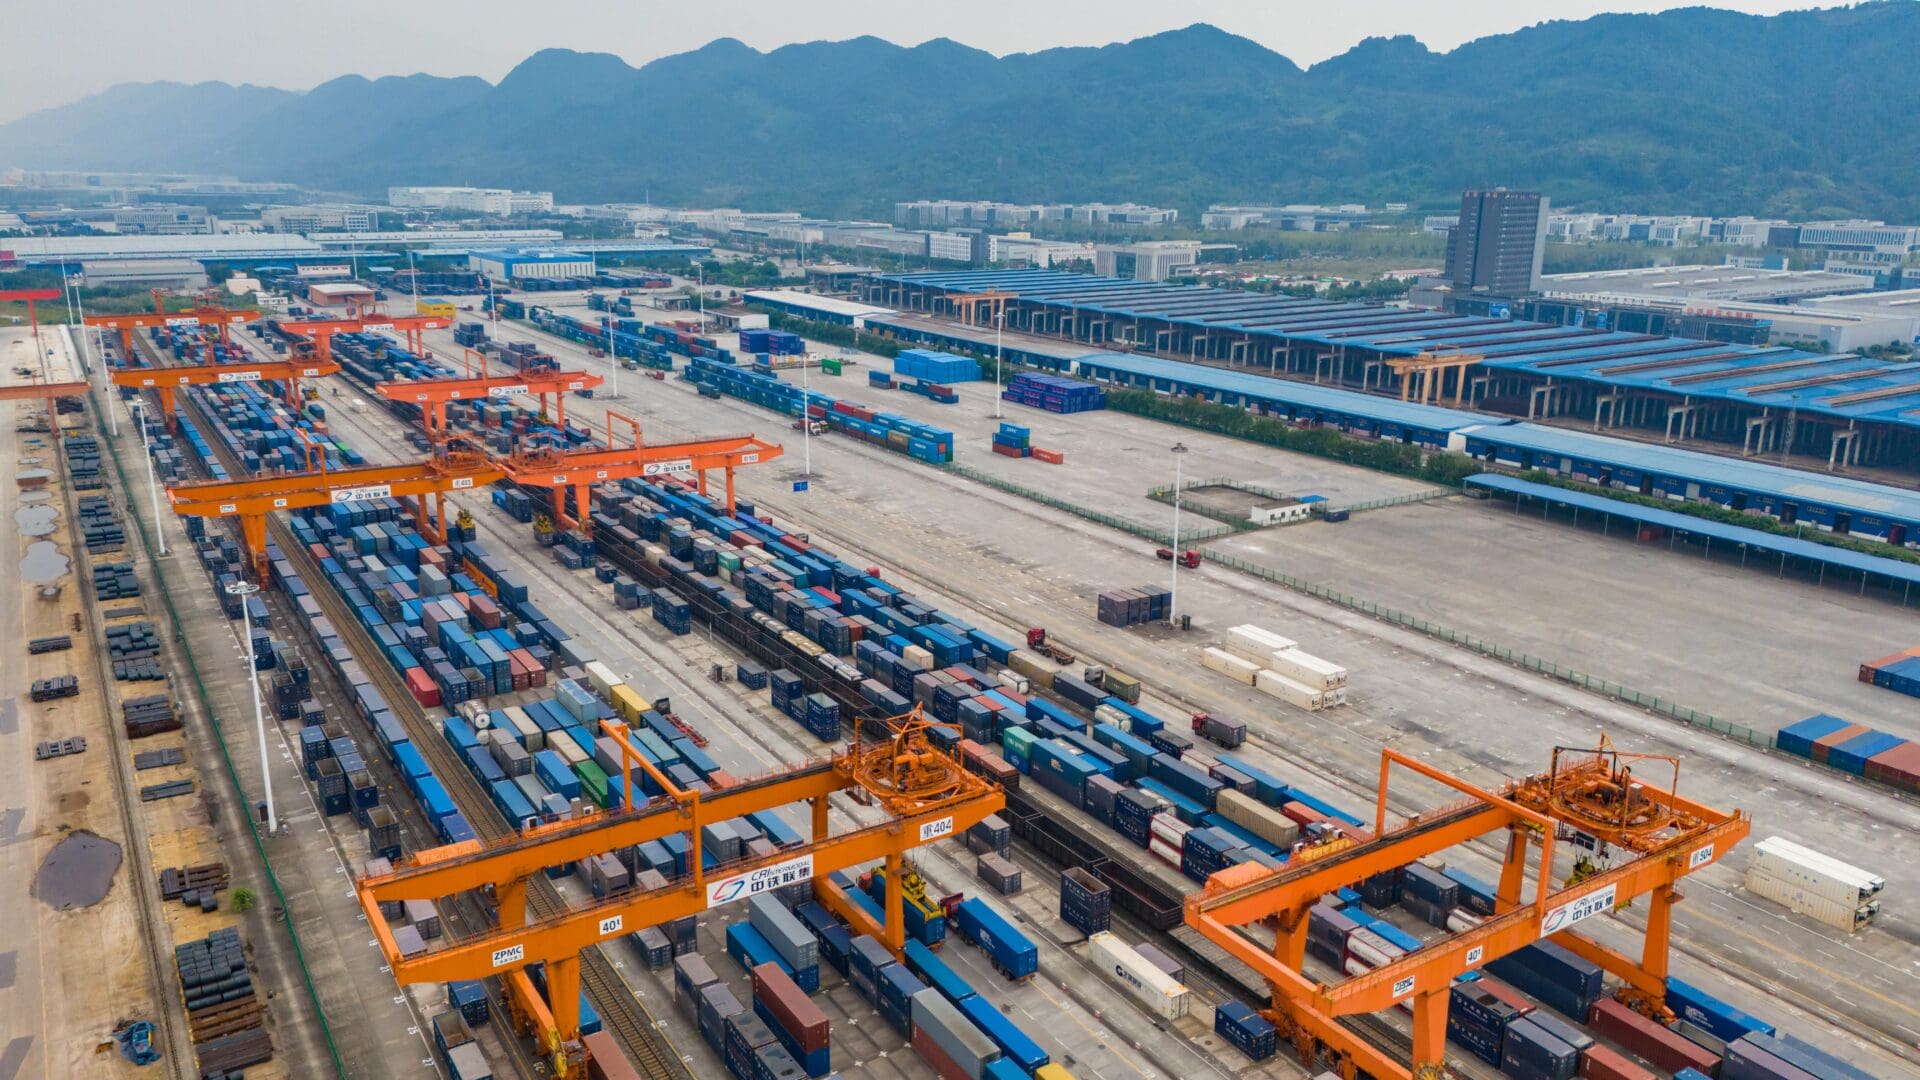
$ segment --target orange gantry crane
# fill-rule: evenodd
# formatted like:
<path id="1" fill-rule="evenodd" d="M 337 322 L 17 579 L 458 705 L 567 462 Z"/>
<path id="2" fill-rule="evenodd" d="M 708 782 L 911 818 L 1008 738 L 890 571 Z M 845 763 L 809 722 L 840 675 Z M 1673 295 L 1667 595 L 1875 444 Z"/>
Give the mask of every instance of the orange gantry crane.
<path id="1" fill-rule="evenodd" d="M 1258 972 L 1272 987 L 1271 1007 L 1263 1011 L 1295 1045 L 1304 1064 L 1322 1060 L 1348 1080 L 1360 1072 L 1379 1078 L 1437 1077 L 1443 1074 L 1450 988 L 1457 977 L 1539 940 L 1551 940 L 1624 980 L 1622 1000 L 1655 1017 L 1671 1018 L 1664 1004 L 1672 910 L 1680 879 L 1725 857 L 1750 830 L 1751 818 L 1741 811 L 1721 812 L 1678 795 L 1678 758 L 1617 752 L 1603 736 L 1599 749 L 1555 749 L 1550 771 L 1508 783 L 1497 791 L 1487 791 L 1392 750 L 1383 750 L 1374 839 L 1301 852 L 1279 871 L 1246 864 L 1221 871 L 1185 903 L 1185 922 Z M 1503 831 L 1507 834 L 1495 913 L 1477 926 L 1332 985 L 1303 974 L 1310 910 L 1324 895 L 1471 840 Z M 1644 947 L 1637 960 L 1574 931 L 1587 918 L 1610 913 L 1642 894 L 1649 899 Z M 1340 1018 L 1410 1005 L 1413 1018 L 1412 1070 L 1342 1025 Z M 1388 786 L 1396 765 L 1452 789 L 1461 798 L 1449 806 L 1388 825 Z M 1589 838 L 1621 855 L 1611 867 L 1556 887 L 1553 876 L 1555 842 L 1560 837 Z M 1634 766 L 1649 763 L 1672 769 L 1669 786 L 1635 777 Z M 1275 930 L 1270 950 L 1239 929 L 1264 922 Z M 1537 843 L 1537 869 L 1530 896 L 1525 896 L 1530 856 Z"/>
<path id="2" fill-rule="evenodd" d="M 390 332 L 405 334 L 408 349 L 417 354 L 422 353 L 421 333 L 426 330 L 445 328 L 452 325 L 452 319 L 436 316 L 397 316 L 372 312 L 357 311 L 344 318 L 320 320 L 284 321 L 278 324 L 285 331 L 311 339 L 314 343 L 314 356 L 321 360 L 331 360 L 331 339 L 335 334 L 348 333 Z"/>
<path id="3" fill-rule="evenodd" d="M 82 323 L 87 326 L 118 331 L 121 355 L 125 363 L 131 364 L 133 360 L 133 334 L 136 329 L 165 326 L 172 327 L 215 327 L 219 329 L 218 344 L 228 345 L 231 327 L 260 319 L 263 315 L 259 310 L 223 308 L 203 300 L 190 309 L 172 313 L 165 311 L 162 290 L 154 290 L 155 311 L 141 313 L 85 316 Z M 213 341 L 206 345 L 206 365 L 214 364 Z"/>
<path id="4" fill-rule="evenodd" d="M 569 392 L 595 388 L 604 382 L 602 377 L 583 371 L 540 371 L 441 379 L 381 382 L 373 388 L 385 400 L 414 403 L 420 407 L 428 436 L 438 443 L 446 437 L 446 407 L 450 402 L 482 400 L 507 401 L 520 396 L 536 396 L 543 414 L 547 409 L 547 395 L 554 395 L 559 426 L 565 427 L 565 395 Z"/>
<path id="5" fill-rule="evenodd" d="M 83 381 L 65 381 L 0 385 L 0 401 L 24 401 L 43 400 L 47 403 L 50 429 L 57 429 L 57 398 L 84 396 L 89 392 L 89 385 Z M 36 349 L 35 364 L 44 369 L 46 365 L 46 353 L 40 350 L 36 305 L 39 301 L 61 299 L 64 292 L 58 288 L 0 290 L 0 301 L 22 301 L 27 305 L 28 317 Z M 39 377 L 46 377 L 44 371 Z"/>
<path id="6" fill-rule="evenodd" d="M 750 434 L 712 437 L 684 442 L 648 445 L 642 442 L 638 420 L 610 410 L 607 415 L 609 443 L 616 423 L 631 427 L 634 445 L 628 448 L 530 451 L 502 460 L 509 478 L 522 486 L 552 489 L 555 527 L 590 529 L 589 489 L 596 484 L 630 478 L 659 478 L 693 473 L 702 496 L 708 492 L 707 472 L 715 468 L 724 470 L 725 505 L 729 516 L 735 511 L 735 469 L 772 460 L 782 455 L 783 447 Z"/>
<path id="7" fill-rule="evenodd" d="M 0 302 L 17 301 L 26 303 L 31 332 L 37 344 L 39 339 L 36 304 L 40 301 L 49 301 L 63 298 L 63 289 L 49 287 L 30 289 L 8 289 L 0 290 Z"/>
<path id="8" fill-rule="evenodd" d="M 483 487 L 506 475 L 500 466 L 482 454 L 449 452 L 426 461 L 394 466 L 366 466 L 319 473 L 298 473 L 239 480 L 195 482 L 169 486 L 166 493 L 176 515 L 238 519 L 259 580 L 266 580 L 265 519 L 270 513 L 392 497 L 413 497 L 416 528 L 443 543 L 446 536 L 446 512 L 441 498 L 446 493 Z"/>
<path id="9" fill-rule="evenodd" d="M 132 367 L 113 369 L 109 376 L 115 385 L 128 388 L 157 390 L 168 430 L 175 427 L 174 394 L 179 387 L 277 381 L 284 387 L 286 405 L 297 413 L 302 407 L 298 391 L 298 381 L 303 378 L 317 378 L 337 373 L 341 367 L 331 360 L 293 360 L 229 364 L 209 364 L 179 367 L 151 368 Z"/>
<path id="10" fill-rule="evenodd" d="M 605 721 L 601 729 L 622 748 L 621 809 L 535 826 L 489 847 L 476 840 L 416 853 L 391 873 L 358 882 L 361 906 L 399 986 L 502 976 L 513 1017 L 550 1057 L 555 1075 L 574 1075 L 585 1059 L 579 1041 L 580 953 L 591 946 L 809 879 L 816 896 L 860 932 L 871 934 L 899 956 L 905 941 L 901 860 L 914 847 L 958 834 L 1005 806 L 1004 793 L 928 740 L 929 723 L 917 710 L 889 721 L 888 738 L 855 741 L 830 757 L 702 793 L 681 789 L 632 745 L 623 722 Z M 529 883 L 547 869 L 677 833 L 689 836 L 691 874 L 657 890 L 620 894 L 530 923 L 526 915 Z M 498 921 L 493 927 L 425 954 L 403 956 L 380 909 L 383 902 L 440 898 L 476 888 L 490 890 Z M 811 840 L 767 856 L 705 869 L 701 855 L 702 829 L 709 823 L 798 803 L 810 804 Z M 886 863 L 885 925 L 878 925 L 825 877 L 832 871 L 881 859 Z M 887 821 L 834 835 L 829 828 L 829 797 L 841 791 L 887 812 Z M 666 794 L 635 806 L 633 770 L 636 762 Z M 525 968 L 544 961 L 549 999 L 535 992 Z"/>

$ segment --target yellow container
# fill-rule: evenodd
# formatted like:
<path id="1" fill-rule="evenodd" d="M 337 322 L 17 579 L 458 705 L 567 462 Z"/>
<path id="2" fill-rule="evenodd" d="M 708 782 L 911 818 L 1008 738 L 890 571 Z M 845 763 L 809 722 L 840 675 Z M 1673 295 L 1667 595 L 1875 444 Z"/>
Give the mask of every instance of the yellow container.
<path id="1" fill-rule="evenodd" d="M 453 302 L 443 299 L 428 298 L 418 300 L 415 305 L 418 315 L 453 319 L 457 313 Z"/>

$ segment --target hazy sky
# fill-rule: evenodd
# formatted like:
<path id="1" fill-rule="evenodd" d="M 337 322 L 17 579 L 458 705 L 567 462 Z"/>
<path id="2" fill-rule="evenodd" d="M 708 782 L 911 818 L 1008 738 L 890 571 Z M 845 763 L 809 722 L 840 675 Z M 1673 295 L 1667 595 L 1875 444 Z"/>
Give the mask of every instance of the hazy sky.
<path id="1" fill-rule="evenodd" d="M 496 81 L 529 53 L 546 46 L 611 52 L 636 65 L 729 35 L 763 50 L 794 42 L 870 34 L 907 45 L 942 36 L 999 54 L 1066 45 L 1100 45 L 1204 21 L 1259 42 L 1305 66 L 1340 52 L 1366 36 L 1410 33 L 1437 51 L 1548 19 L 1576 19 L 1607 11 L 1654 11 L 1684 5 L 1660 0 L 1270 0 L 970 0 L 962 5 L 909 0 L 628 0 L 322 0 L 284 4 L 245 0 L 196 0 L 156 5 L 147 0 L 65 0 L 27 10 L 26 0 L 0 0 L 0 123 L 125 81 L 222 81 L 304 89 L 345 73 L 473 75 Z M 1756 13 L 1830 5 L 1817 0 L 1720 0 L 1715 6 Z"/>

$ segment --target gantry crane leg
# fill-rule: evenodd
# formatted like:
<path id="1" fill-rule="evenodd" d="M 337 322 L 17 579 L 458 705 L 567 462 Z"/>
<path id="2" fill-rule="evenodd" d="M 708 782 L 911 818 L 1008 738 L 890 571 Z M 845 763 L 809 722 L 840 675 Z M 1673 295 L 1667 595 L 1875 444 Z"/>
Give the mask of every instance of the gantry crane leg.
<path id="1" fill-rule="evenodd" d="M 1508 827 L 1508 840 L 1496 894 L 1496 911 L 1504 913 L 1520 906 L 1527 865 L 1528 850 L 1531 834 L 1524 824 L 1515 824 Z"/>
<path id="2" fill-rule="evenodd" d="M 897 849 L 888 853 L 885 860 L 885 921 L 883 942 L 894 955 L 901 955 L 905 942 L 902 879 L 902 857 Z"/>
<path id="3" fill-rule="evenodd" d="M 725 503 L 727 514 L 731 517 L 736 513 L 735 471 L 733 467 L 729 466 L 724 469 L 725 483 Z"/>
<path id="4" fill-rule="evenodd" d="M 269 562 L 266 550 L 266 517 L 260 514 L 239 515 L 244 544 L 250 556 L 256 583 L 264 586 L 268 580 Z"/>
<path id="5" fill-rule="evenodd" d="M 1444 1077 L 1448 1011 L 1450 1002 L 1451 983 L 1442 984 L 1416 991 L 1412 1001 L 1413 1017 L 1412 1071 L 1416 1080 Z"/>

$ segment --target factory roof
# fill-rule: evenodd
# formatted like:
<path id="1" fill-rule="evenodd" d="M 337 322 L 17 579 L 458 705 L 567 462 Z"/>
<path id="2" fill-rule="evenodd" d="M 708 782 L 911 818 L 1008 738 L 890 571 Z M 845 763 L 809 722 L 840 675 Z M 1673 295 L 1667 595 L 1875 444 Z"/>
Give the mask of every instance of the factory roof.
<path id="1" fill-rule="evenodd" d="M 791 290 L 750 290 L 743 294 L 746 299 L 816 310 L 846 317 L 880 316 L 897 314 L 892 309 Z"/>
<path id="2" fill-rule="evenodd" d="M 1861 315 L 1882 315 L 1920 318 L 1920 288 L 1890 291 L 1868 292 L 1813 298 L 1806 301 L 1802 306 L 1826 312 L 1841 311 Z"/>
<path id="3" fill-rule="evenodd" d="M 1380 397 L 1271 376 L 1215 368 L 1187 362 L 1121 353 L 1100 353 L 1072 358 L 1081 372 L 1097 377 L 1116 372 L 1153 379 L 1188 389 L 1201 389 L 1240 396 L 1249 400 L 1284 404 L 1328 413 L 1362 417 L 1442 433 L 1496 421 L 1483 414 Z"/>
<path id="4" fill-rule="evenodd" d="M 321 246 L 301 237 L 281 234 L 198 234 L 194 235 L 117 235 L 8 238 L 5 243 L 19 261 L 40 264 L 64 259 L 70 262 L 92 259 L 127 258 L 216 258 L 229 255 L 266 256 L 294 256 L 320 254 Z"/>
<path id="5" fill-rule="evenodd" d="M 1846 509 L 1920 523 L 1920 491 L 1836 475 L 1816 473 L 1755 460 L 1702 453 L 1659 444 L 1640 442 L 1579 431 L 1524 422 L 1463 431 L 1464 435 L 1530 451 L 1615 466 L 1788 500 Z"/>
<path id="6" fill-rule="evenodd" d="M 1920 565 L 1869 555 L 1839 547 L 1715 521 L 1672 511 L 1490 473 L 1471 476 L 1464 482 L 1469 487 L 1543 499 L 1552 503 L 1665 528 L 1680 534 L 1699 536 L 1903 582 L 1909 585 L 1920 584 Z"/>
<path id="7" fill-rule="evenodd" d="M 1871 284 L 1857 275 L 1817 270 L 1750 269 L 1723 265 L 1690 265 L 1543 275 L 1540 288 L 1550 296 L 1605 295 L 1629 299 L 1681 299 L 1695 301 L 1764 301 L 1778 298 L 1822 296 L 1862 291 Z"/>
<path id="8" fill-rule="evenodd" d="M 1387 357 L 1463 351 L 1482 357 L 1482 366 L 1559 379 L 1576 379 L 1694 398 L 1711 398 L 1756 408 L 1777 407 L 1849 421 L 1868 420 L 1920 429 L 1920 366 L 1884 365 L 1790 349 L 1751 346 L 1396 307 L 1257 294 L 1200 286 L 1182 286 L 1040 270 L 1010 270 L 877 275 L 875 279 L 961 293 L 994 290 L 1016 293 L 1022 302 L 1100 316 L 1161 321 L 1203 335 L 1216 331 L 1333 349 L 1362 349 Z M 1759 273 L 1731 268 L 1706 268 L 1736 274 Z"/>
<path id="9" fill-rule="evenodd" d="M 572 263 L 590 260 L 590 256 L 586 253 L 548 249 L 483 249 L 470 252 L 474 257 L 507 263 L 528 263 L 532 264 L 555 263 Z"/>

